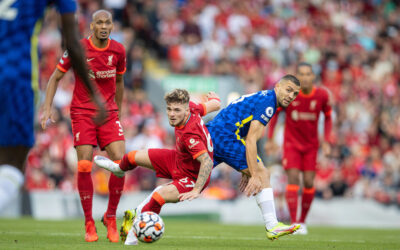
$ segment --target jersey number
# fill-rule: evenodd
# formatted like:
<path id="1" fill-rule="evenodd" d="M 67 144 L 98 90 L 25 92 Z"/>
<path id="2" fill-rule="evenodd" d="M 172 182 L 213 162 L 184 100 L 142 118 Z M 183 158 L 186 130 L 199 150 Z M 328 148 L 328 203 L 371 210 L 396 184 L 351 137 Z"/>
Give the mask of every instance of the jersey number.
<path id="1" fill-rule="evenodd" d="M 123 129 L 121 124 L 120 121 L 116 121 L 117 126 L 118 124 L 119 130 L 119 136 L 122 136 L 123 134 Z"/>
<path id="2" fill-rule="evenodd" d="M 211 136 L 208 132 L 208 130 L 206 133 L 204 122 L 200 117 L 200 123 L 202 127 L 203 132 L 207 140 L 207 148 L 209 152 L 213 152 L 213 147 L 212 143 Z"/>
<path id="3" fill-rule="evenodd" d="M 0 19 L 2 19 L 8 21 L 13 21 L 16 17 L 18 13 L 18 9 L 10 6 L 16 2 L 16 0 L 0 0 Z"/>
<path id="4" fill-rule="evenodd" d="M 232 102 L 232 104 L 235 104 L 241 102 L 246 98 L 256 94 L 258 93 L 253 93 L 251 94 L 244 95 Z"/>
<path id="5" fill-rule="evenodd" d="M 179 180 L 179 181 L 181 184 L 182 185 L 188 188 L 193 188 L 195 185 L 194 181 L 190 180 L 188 180 L 188 177 L 186 177 Z"/>

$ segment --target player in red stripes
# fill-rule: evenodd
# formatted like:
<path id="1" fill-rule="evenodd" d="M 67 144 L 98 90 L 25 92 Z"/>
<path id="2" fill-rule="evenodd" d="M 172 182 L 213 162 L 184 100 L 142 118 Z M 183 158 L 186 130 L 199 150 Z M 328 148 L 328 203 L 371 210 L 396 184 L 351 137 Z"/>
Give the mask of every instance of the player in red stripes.
<path id="1" fill-rule="evenodd" d="M 316 169 L 317 152 L 319 147 L 318 124 L 320 113 L 323 112 L 325 117 L 324 126 L 324 141 L 322 144 L 322 149 L 325 154 L 330 154 L 331 131 L 332 125 L 330 96 L 327 89 L 313 85 L 315 77 L 310 64 L 302 62 L 297 67 L 297 77 L 301 83 L 301 91 L 295 100 L 285 109 L 286 115 L 284 135 L 283 155 L 283 159 L 282 163 L 288 177 L 288 184 L 286 188 L 286 198 L 292 222 L 302 224 L 297 234 L 307 234 L 307 229 L 305 225 L 305 220 L 314 197 L 315 190 L 313 185 Z M 302 173 L 302 180 L 303 186 L 301 204 L 301 213 L 299 218 L 297 217 L 298 201 L 298 193 L 300 189 L 300 173 Z M 273 131 L 276 124 L 278 115 L 275 115 L 271 121 L 268 136 L 271 139 L 273 135 Z"/>
<path id="2" fill-rule="evenodd" d="M 78 188 L 85 217 L 85 240 L 90 242 L 99 240 L 92 216 L 93 185 L 91 176 L 93 149 L 98 143 L 102 150 L 106 150 L 109 157 L 115 161 L 121 160 L 125 151 L 125 147 L 123 131 L 119 120 L 124 86 L 123 75 L 126 69 L 126 57 L 123 45 L 109 38 L 111 32 L 113 28 L 112 16 L 110 12 L 103 10 L 98 10 L 92 15 L 93 19 L 90 25 L 92 33 L 90 37 L 81 40 L 81 44 L 86 50 L 86 60 L 89 67 L 89 76 L 96 85 L 104 100 L 108 116 L 104 123 L 100 125 L 94 123 L 91 118 L 96 114 L 97 110 L 91 100 L 89 95 L 80 78 L 75 74 L 75 86 L 70 111 L 74 141 L 74 145 L 76 149 L 78 158 Z M 103 223 L 107 228 L 107 238 L 112 242 L 118 242 L 119 236 L 116 227 L 116 211 L 122 192 L 124 184 L 124 178 L 118 178 L 112 174 L 109 181 L 109 199 L 108 208 L 103 217 Z M 46 91 L 46 96 L 42 110 L 41 124 L 44 130 L 48 119 L 52 119 L 52 103 L 59 82 L 72 65 L 67 52 L 65 52 L 50 79 Z"/>
<path id="3" fill-rule="evenodd" d="M 126 245 L 133 245 L 137 244 L 137 240 L 132 230 L 132 222 L 136 215 L 146 211 L 151 211 L 159 214 L 164 203 L 174 203 L 185 200 L 191 200 L 197 198 L 202 190 L 208 185 L 211 171 L 213 167 L 213 146 L 211 137 L 201 117 L 220 108 L 220 101 L 216 93 L 210 92 L 207 96 L 208 101 L 203 104 L 196 104 L 189 101 L 189 94 L 186 90 L 176 89 L 164 97 L 167 104 L 167 113 L 170 125 L 175 127 L 176 146 L 175 149 L 148 149 L 130 152 L 124 156 L 120 164 L 117 164 L 102 156 L 95 156 L 94 160 L 97 165 L 111 171 L 118 176 L 123 176 L 125 171 L 134 170 L 138 165 L 155 171 L 157 177 L 171 179 L 170 183 L 158 187 L 135 209 L 125 211 L 124 221 L 121 230 L 121 239 L 124 240 Z"/>

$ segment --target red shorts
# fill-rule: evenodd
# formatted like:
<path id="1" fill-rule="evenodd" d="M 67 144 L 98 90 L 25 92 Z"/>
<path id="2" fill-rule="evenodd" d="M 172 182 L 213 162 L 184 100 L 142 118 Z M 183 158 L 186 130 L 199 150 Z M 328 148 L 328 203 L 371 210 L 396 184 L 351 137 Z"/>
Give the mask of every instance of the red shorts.
<path id="1" fill-rule="evenodd" d="M 298 169 L 301 171 L 316 171 L 316 165 L 317 155 L 318 149 L 311 149 L 303 151 L 297 149 L 292 147 L 284 147 L 283 160 L 282 162 L 284 169 L 294 169 L 292 168 Z"/>
<path id="2" fill-rule="evenodd" d="M 96 125 L 92 119 L 92 115 L 84 114 L 71 114 L 72 130 L 74 138 L 74 146 L 87 145 L 91 145 L 95 146 L 99 145 L 102 150 L 109 144 L 116 141 L 124 140 L 124 136 L 122 127 L 120 122 L 118 118 L 118 112 L 114 111 L 115 112 L 109 112 L 106 121 L 101 125 Z"/>
<path id="3" fill-rule="evenodd" d="M 184 173 L 177 168 L 175 158 L 176 154 L 176 150 L 164 149 L 149 149 L 148 154 L 151 162 L 155 170 L 157 177 L 162 178 L 172 179 L 172 184 L 177 188 L 179 193 L 183 193 L 191 191 L 195 185 L 196 179 L 188 174 Z M 209 178 L 204 186 L 203 190 L 206 188 L 209 182 Z"/>

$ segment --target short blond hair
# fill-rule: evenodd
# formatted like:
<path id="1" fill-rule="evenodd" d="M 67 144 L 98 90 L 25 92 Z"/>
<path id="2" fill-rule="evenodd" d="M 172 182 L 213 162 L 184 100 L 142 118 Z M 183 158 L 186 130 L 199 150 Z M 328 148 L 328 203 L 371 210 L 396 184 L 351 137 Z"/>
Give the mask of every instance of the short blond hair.
<path id="1" fill-rule="evenodd" d="M 190 96 L 187 90 L 181 89 L 176 89 L 169 93 L 168 93 L 164 96 L 164 100 L 165 100 L 167 104 L 174 103 L 188 104 L 190 99 Z"/>

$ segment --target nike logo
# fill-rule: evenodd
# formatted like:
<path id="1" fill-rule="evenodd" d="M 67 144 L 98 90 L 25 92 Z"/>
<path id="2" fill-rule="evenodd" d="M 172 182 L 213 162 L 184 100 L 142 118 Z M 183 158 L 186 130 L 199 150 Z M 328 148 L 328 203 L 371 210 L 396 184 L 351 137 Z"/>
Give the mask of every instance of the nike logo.
<path id="1" fill-rule="evenodd" d="M 92 61 L 92 60 L 96 58 L 88 58 L 87 61 L 88 62 Z"/>

